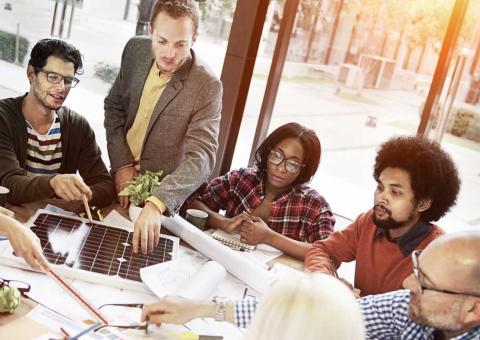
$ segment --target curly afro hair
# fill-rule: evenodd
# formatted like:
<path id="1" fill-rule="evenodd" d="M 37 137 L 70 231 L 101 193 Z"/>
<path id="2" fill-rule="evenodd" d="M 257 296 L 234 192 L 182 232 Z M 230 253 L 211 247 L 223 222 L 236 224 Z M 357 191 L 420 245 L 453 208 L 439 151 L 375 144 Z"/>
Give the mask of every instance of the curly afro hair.
<path id="1" fill-rule="evenodd" d="M 403 136 L 392 138 L 380 146 L 375 161 L 373 176 L 378 181 L 380 175 L 383 170 L 388 167 L 400 168 L 409 173 L 412 188 L 417 202 L 423 199 L 431 199 L 432 203 L 430 208 L 422 212 L 421 219 L 428 222 L 432 221 L 436 221 L 446 214 L 456 202 L 461 182 L 459 178 L 457 169 L 451 157 L 442 149 L 438 143 L 424 138 Z"/>

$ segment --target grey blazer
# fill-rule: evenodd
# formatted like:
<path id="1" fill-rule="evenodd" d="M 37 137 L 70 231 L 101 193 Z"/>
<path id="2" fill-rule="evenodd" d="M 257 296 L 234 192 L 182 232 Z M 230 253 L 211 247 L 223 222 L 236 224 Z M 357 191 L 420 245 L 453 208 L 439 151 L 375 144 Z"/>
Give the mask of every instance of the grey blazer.
<path id="1" fill-rule="evenodd" d="M 141 152 L 140 165 L 141 172 L 163 170 L 167 175 L 154 193 L 166 206 L 170 214 L 175 214 L 188 196 L 206 180 L 213 170 L 218 142 L 218 136 L 221 108 L 222 84 L 209 68 L 191 50 L 191 56 L 175 74 L 164 90 L 153 111 Z M 144 85 L 153 61 L 150 38 L 144 37 L 134 37 L 129 40 L 123 52 L 120 71 L 111 89 L 104 102 L 107 145 L 113 173 L 122 166 L 135 163 L 126 140 L 126 134 L 134 122 Z"/>

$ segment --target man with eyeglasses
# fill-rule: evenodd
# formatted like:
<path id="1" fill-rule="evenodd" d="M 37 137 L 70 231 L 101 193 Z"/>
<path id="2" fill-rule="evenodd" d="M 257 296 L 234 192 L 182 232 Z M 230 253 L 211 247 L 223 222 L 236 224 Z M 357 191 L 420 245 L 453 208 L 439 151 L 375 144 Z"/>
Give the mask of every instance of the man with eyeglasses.
<path id="1" fill-rule="evenodd" d="M 412 253 L 413 273 L 404 280 L 403 285 L 407 290 L 398 291 L 379 295 L 372 295 L 360 300 L 360 304 L 364 317 L 368 337 L 374 339 L 443 339 L 476 340 L 480 339 L 480 231 L 466 231 L 442 236 L 431 243 L 423 251 L 417 250 Z"/>
<path id="2" fill-rule="evenodd" d="M 82 60 L 80 52 L 73 46 L 63 41 L 55 39 L 43 39 L 38 42 L 32 50 L 27 70 L 27 76 L 30 83 L 29 93 L 16 98 L 8 98 L 0 101 L 0 184 L 10 189 L 8 201 L 13 204 L 21 204 L 51 197 L 55 195 L 67 201 L 81 201 L 85 196 L 93 205 L 102 206 L 110 204 L 114 196 L 114 184 L 101 157 L 101 152 L 96 143 L 94 133 L 86 119 L 63 105 L 72 87 L 76 86 L 79 80 L 74 76 L 82 72 Z"/>
<path id="3" fill-rule="evenodd" d="M 440 219 L 455 203 L 460 187 L 460 181 L 456 167 L 449 155 L 436 142 L 417 137 L 404 136 L 393 138 L 381 145 L 376 157 L 373 176 L 377 183 L 374 195 L 374 205 L 372 209 L 359 215 L 355 221 L 343 230 L 331 234 L 328 239 L 317 241 L 305 256 L 305 263 L 307 270 L 324 272 L 334 276 L 341 263 L 356 260 L 354 289 L 362 296 L 378 294 L 400 289 L 403 280 L 408 276 L 412 269 L 410 258 L 412 251 L 425 248 L 432 240 L 443 234 L 443 230 L 432 222 Z M 349 283 L 342 279 L 349 286 L 353 288 Z"/>
<path id="4" fill-rule="evenodd" d="M 441 339 L 474 340 L 480 339 L 480 231 L 466 231 L 444 235 L 431 243 L 422 251 L 414 251 L 409 259 L 413 266 L 413 270 L 403 283 L 405 289 L 378 295 L 370 295 L 358 300 L 365 324 L 366 339 L 437 340 Z M 170 323 L 185 323 L 195 318 L 215 317 L 218 309 L 215 302 L 189 299 L 169 295 L 158 302 L 146 306 L 142 314 L 143 319 L 149 319 L 153 324 Z M 259 302 L 254 298 L 227 302 L 224 307 L 225 320 L 243 328 L 248 327 L 255 314 Z"/>

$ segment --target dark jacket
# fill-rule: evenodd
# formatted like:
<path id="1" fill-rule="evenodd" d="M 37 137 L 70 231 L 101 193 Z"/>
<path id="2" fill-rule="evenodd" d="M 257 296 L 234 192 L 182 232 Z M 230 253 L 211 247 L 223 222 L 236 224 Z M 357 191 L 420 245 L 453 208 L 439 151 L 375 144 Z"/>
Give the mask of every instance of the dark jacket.
<path id="1" fill-rule="evenodd" d="M 21 204 L 52 197 L 55 193 L 50 184 L 50 180 L 54 175 L 28 175 L 24 169 L 26 160 L 27 140 L 27 125 L 22 112 L 22 102 L 25 96 L 0 100 L 0 184 L 10 190 L 8 201 L 13 204 Z M 78 172 L 93 193 L 93 198 L 91 204 L 101 207 L 109 204 L 114 200 L 115 188 L 113 180 L 109 174 L 105 165 L 101 158 L 101 151 L 96 143 L 94 133 L 85 118 L 66 107 L 62 107 L 57 112 L 60 120 L 62 151 L 62 160 L 59 174 L 65 174 L 70 173 L 74 174 Z"/>

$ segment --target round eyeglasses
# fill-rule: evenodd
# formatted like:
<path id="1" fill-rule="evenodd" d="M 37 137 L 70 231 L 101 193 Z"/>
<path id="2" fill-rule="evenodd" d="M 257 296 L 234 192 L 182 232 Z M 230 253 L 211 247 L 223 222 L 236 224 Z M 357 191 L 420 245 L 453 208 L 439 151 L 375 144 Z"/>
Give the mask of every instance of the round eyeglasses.
<path id="1" fill-rule="evenodd" d="M 0 278 L 0 288 L 5 287 L 3 286 L 13 287 L 17 288 L 23 297 L 24 295 L 30 291 L 31 287 L 29 283 L 17 280 L 11 280 Z"/>
<path id="2" fill-rule="evenodd" d="M 49 71 L 47 71 L 41 68 L 36 68 L 37 72 L 41 72 L 46 74 L 47 81 L 54 84 L 58 84 L 63 80 L 66 87 L 74 88 L 79 82 L 80 81 L 78 78 L 74 77 L 68 77 L 62 76 L 62 75 L 55 72 Z"/>
<path id="3" fill-rule="evenodd" d="M 267 160 L 270 163 L 277 166 L 281 164 L 284 160 L 285 162 L 285 170 L 290 173 L 295 174 L 299 172 L 305 165 L 294 159 L 291 158 L 287 159 L 286 158 L 282 151 L 276 149 L 272 149 L 269 153 Z"/>

